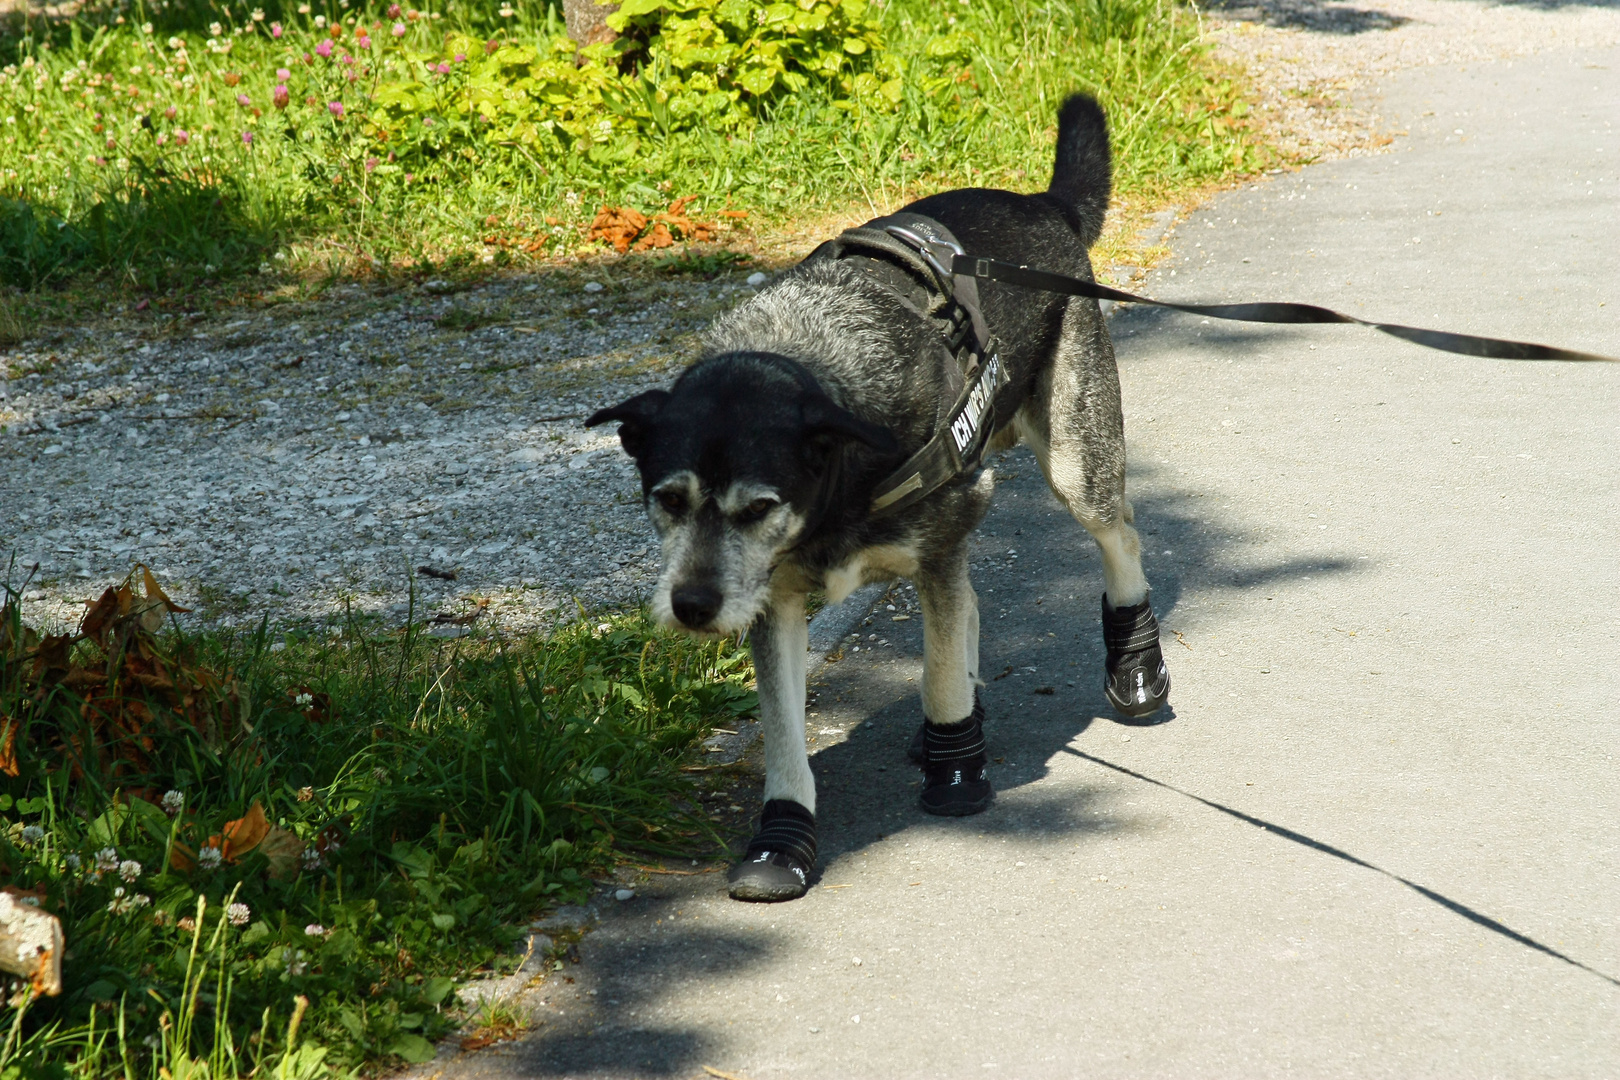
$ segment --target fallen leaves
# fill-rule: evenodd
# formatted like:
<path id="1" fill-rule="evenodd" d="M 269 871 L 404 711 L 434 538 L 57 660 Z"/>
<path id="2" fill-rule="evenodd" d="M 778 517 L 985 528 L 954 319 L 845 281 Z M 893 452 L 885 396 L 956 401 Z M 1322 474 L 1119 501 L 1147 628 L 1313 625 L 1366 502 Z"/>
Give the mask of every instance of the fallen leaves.
<path id="1" fill-rule="evenodd" d="M 43 754 L 65 762 L 76 777 L 93 761 L 104 777 L 114 779 L 150 772 L 157 739 L 178 734 L 194 736 L 211 749 L 222 750 L 248 732 L 240 690 L 234 679 L 196 661 L 181 639 L 161 640 L 157 635 L 170 615 L 187 611 L 169 598 L 148 568 L 140 566 L 122 583 L 89 602 L 75 634 L 43 635 L 24 625 L 9 603 L 0 613 L 0 677 L 16 680 L 23 693 L 11 699 L 13 706 L 33 713 L 47 723 L 26 726 L 23 716 L 0 716 L 0 772 L 18 776 L 25 754 Z M 29 746 L 30 730 L 46 733 L 43 745 Z"/>
<path id="2" fill-rule="evenodd" d="M 671 247 L 678 239 L 689 242 L 704 242 L 714 239 L 717 228 L 714 223 L 695 221 L 686 213 L 687 208 L 696 201 L 697 196 L 684 196 L 674 200 L 666 211 L 654 215 L 650 218 L 631 208 L 601 206 L 588 232 L 589 239 L 609 244 L 619 253 Z"/>
<path id="3" fill-rule="evenodd" d="M 269 876 L 278 879 L 290 878 L 297 873 L 307 845 L 292 832 L 270 822 L 265 815 L 261 801 L 256 800 L 242 818 L 226 822 L 219 834 L 209 837 L 206 846 L 218 849 L 223 863 L 236 864 L 256 850 L 267 858 Z M 197 854 L 185 845 L 176 841 L 170 853 L 170 863 L 177 871 L 188 872 L 197 865 Z"/>

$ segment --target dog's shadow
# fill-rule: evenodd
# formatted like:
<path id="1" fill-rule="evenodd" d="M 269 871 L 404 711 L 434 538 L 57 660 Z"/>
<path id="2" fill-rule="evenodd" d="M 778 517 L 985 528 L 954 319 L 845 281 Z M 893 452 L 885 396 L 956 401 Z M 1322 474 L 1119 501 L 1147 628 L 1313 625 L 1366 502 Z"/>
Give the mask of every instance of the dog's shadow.
<path id="1" fill-rule="evenodd" d="M 1128 820 L 1113 820 L 1087 789 L 1023 791 L 1047 777 L 1049 766 L 1073 740 L 1096 724 L 1117 725 L 1121 733 L 1176 722 L 1173 704 L 1141 720 L 1125 717 L 1110 706 L 1101 690 L 1105 653 L 1100 630 L 1101 567 L 1093 542 L 1053 499 L 1027 450 L 1002 456 L 996 503 L 975 540 L 972 577 L 980 598 L 982 695 L 997 803 L 971 822 L 973 832 L 1017 832 L 1058 838 L 1130 828 Z M 827 668 L 816 682 L 818 701 L 808 725 L 812 733 L 834 716 L 847 725 L 852 706 L 859 719 L 846 738 L 811 752 L 817 783 L 822 866 L 904 829 L 942 821 L 925 814 L 916 803 L 921 773 L 905 755 L 922 717 L 917 681 L 923 644 L 920 618 L 895 623 L 882 601 L 861 636 L 875 634 L 889 644 L 864 640 L 862 650 Z M 1224 586 L 1250 590 L 1280 580 L 1353 571 L 1357 564 L 1345 559 L 1287 560 L 1268 566 L 1233 566 L 1223 552 L 1243 547 L 1192 495 L 1155 494 L 1137 500 L 1136 520 L 1171 679 L 1189 646 L 1175 635 L 1183 592 Z M 898 610 L 914 597 L 902 584 L 891 594 Z"/>

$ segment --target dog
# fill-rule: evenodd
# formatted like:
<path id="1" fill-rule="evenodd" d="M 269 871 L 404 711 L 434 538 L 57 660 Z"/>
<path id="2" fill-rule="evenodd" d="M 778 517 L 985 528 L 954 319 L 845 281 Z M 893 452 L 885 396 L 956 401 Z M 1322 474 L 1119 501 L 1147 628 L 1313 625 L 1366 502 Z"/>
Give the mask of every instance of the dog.
<path id="1" fill-rule="evenodd" d="M 617 421 L 622 447 L 637 463 L 647 512 L 660 538 L 662 567 L 650 605 L 661 623 L 699 634 L 749 633 L 760 698 L 766 771 L 760 827 L 730 876 L 730 894 L 740 900 L 781 901 L 804 895 L 816 860 L 816 791 L 805 743 L 806 592 L 821 588 L 834 603 L 865 583 L 910 578 L 921 601 L 924 633 L 923 724 L 913 748 L 925 771 L 920 804 L 929 813 L 955 816 L 981 812 L 993 801 L 979 696 L 979 612 L 968 569 L 968 541 L 989 508 L 995 475 L 976 462 L 913 504 L 891 515 L 873 513 L 873 492 L 936 433 L 963 381 L 927 308 L 940 289 L 903 264 L 826 244 L 708 327 L 701 356 L 666 390 L 651 390 L 591 415 L 587 427 Z M 1125 486 L 1125 445 L 1117 365 L 1097 302 L 988 283 L 977 300 L 1006 374 L 987 427 L 992 447 L 1030 446 L 1051 489 L 1096 542 L 1102 555 L 1106 694 L 1116 708 L 1137 717 L 1163 706 L 1170 689 Z M 960 188 L 911 203 L 903 214 L 940 225 L 970 254 L 1092 279 L 1088 251 L 1102 230 L 1111 189 L 1111 158 L 1104 112 L 1092 98 L 1074 94 L 1060 107 L 1054 172 L 1045 193 Z"/>

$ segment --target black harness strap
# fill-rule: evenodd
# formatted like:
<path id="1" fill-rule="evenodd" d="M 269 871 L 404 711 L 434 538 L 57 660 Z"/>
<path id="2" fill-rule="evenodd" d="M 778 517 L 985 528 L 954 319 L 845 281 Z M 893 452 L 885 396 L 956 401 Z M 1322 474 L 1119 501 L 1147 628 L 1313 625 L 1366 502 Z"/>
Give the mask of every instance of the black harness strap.
<path id="1" fill-rule="evenodd" d="M 949 360 L 946 368 L 951 384 L 960 388 L 950 408 L 941 416 L 932 439 L 875 489 L 870 508 L 871 517 L 885 516 L 907 508 L 956 477 L 977 468 L 994 428 L 994 398 L 1011 379 L 983 317 L 975 278 L 953 272 L 953 259 L 964 254 L 960 245 L 942 224 L 921 215 L 902 212 L 844 232 L 835 242 L 840 253 L 871 254 L 906 267 L 920 280 L 931 283 L 925 315 L 939 326 Z"/>

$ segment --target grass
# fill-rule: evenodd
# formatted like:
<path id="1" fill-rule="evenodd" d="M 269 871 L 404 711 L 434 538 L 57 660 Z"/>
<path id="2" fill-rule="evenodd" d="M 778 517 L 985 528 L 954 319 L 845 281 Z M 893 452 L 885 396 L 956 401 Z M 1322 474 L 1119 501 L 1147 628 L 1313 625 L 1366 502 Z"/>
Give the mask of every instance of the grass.
<path id="1" fill-rule="evenodd" d="M 67 943 L 62 996 L 31 1001 L 14 994 L 0 1076 L 148 1077 L 260 1075 L 314 1076 L 430 1058 L 434 1042 L 465 1024 L 452 984 L 477 972 L 514 968 L 522 925 L 542 907 L 581 899 L 604 870 L 623 858 L 717 853 L 724 848 L 680 760 L 713 727 L 755 707 L 746 655 L 733 641 L 700 642 L 655 630 L 641 612 L 586 618 L 545 635 L 510 641 L 444 640 L 350 620 L 340 633 L 226 636 L 163 627 L 164 603 L 155 583 L 124 590 L 73 639 L 39 638 L 21 624 L 14 601 L 0 617 L 0 855 L 7 879 L 61 918 Z M 479 1028 L 510 1026 L 510 1016 L 477 1016 Z"/>
<path id="2" fill-rule="evenodd" d="M 153 290 L 252 275 L 382 273 L 428 266 L 436 272 L 538 262 L 578 254 L 599 205 L 625 205 L 652 214 L 683 194 L 699 197 L 686 212 L 719 222 L 721 243 L 747 239 L 718 214 L 729 207 L 756 236 L 857 206 L 876 212 L 930 191 L 967 184 L 1039 188 L 1048 180 L 1056 103 L 1070 90 L 1092 91 L 1109 109 L 1117 157 L 1117 192 L 1128 206 L 1253 170 L 1262 162 L 1239 83 L 1213 63 L 1200 37 L 1196 13 L 1169 0 L 957 0 L 945 6 L 919 0 L 891 0 L 875 9 L 886 45 L 880 61 L 900 75 L 898 102 L 846 101 L 832 82 L 758 100 L 755 123 L 721 135 L 700 125 L 674 129 L 614 113 L 612 135 L 599 143 L 468 139 L 449 150 L 390 160 L 392 146 L 359 119 L 391 61 L 379 58 L 365 78 L 348 84 L 335 60 L 304 64 L 301 55 L 327 36 L 314 17 L 375 28 L 372 51 L 440 48 L 446 30 L 516 46 L 543 45 L 561 29 L 556 5 L 530 5 L 504 19 L 484 0 L 451 4 L 409 24 L 396 43 L 383 9 L 324 7 L 308 15 L 272 5 L 267 20 L 254 20 L 247 5 L 175 3 L 118 15 L 18 25 L 0 38 L 0 151 L 0 281 L 31 290 L 79 277 Z M 284 112 L 272 106 L 278 84 L 291 88 Z M 266 28 L 277 18 L 286 25 L 278 40 Z"/>

